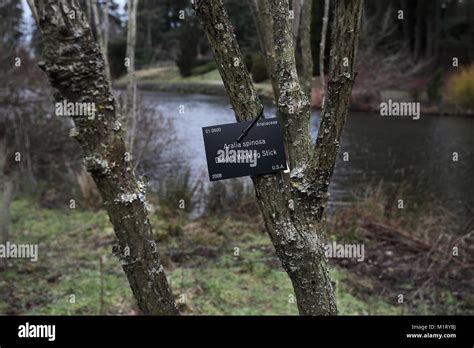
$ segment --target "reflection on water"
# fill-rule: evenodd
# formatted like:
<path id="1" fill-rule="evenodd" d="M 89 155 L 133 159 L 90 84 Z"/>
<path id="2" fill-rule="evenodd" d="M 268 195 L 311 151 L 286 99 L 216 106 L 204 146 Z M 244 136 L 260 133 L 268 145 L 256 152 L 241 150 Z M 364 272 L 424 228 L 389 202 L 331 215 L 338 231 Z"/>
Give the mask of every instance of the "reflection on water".
<path id="1" fill-rule="evenodd" d="M 408 199 L 439 201 L 449 208 L 457 209 L 462 208 L 466 212 L 474 206 L 474 160 L 473 156 L 474 142 L 474 120 L 468 118 L 429 116 L 421 115 L 421 119 L 415 121 L 410 118 L 382 117 L 377 114 L 355 113 L 348 117 L 342 140 L 335 172 L 330 189 L 332 201 L 344 201 L 352 197 L 352 192 L 362 189 L 369 184 L 383 183 L 405 183 L 415 189 L 416 196 Z M 173 120 L 176 133 L 176 146 L 166 150 L 166 156 L 172 161 L 190 165 L 194 177 L 201 175 L 207 180 L 207 167 L 201 128 L 205 126 L 235 122 L 234 116 L 227 98 L 215 96 L 174 94 L 151 92 L 142 92 L 145 102 L 155 103 L 157 109 Z M 311 126 L 313 137 L 316 136 L 320 113 L 314 111 Z M 272 105 L 265 105 L 265 115 L 273 118 L 275 109 Z M 458 152 L 459 162 L 452 162 L 453 152 Z M 348 152 L 349 160 L 343 161 L 343 152 Z"/>

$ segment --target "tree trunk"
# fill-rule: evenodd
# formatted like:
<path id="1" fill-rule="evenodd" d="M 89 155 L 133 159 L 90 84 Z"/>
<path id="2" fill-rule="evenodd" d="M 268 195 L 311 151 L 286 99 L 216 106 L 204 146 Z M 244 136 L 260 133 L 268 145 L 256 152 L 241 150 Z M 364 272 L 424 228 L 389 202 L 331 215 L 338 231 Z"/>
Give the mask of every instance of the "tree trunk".
<path id="1" fill-rule="evenodd" d="M 303 2 L 306 0 L 292 0 L 293 22 L 292 26 L 293 36 L 293 42 L 295 50 L 296 50 L 298 41 L 298 37 L 300 33 L 300 25 L 302 10 Z"/>
<path id="2" fill-rule="evenodd" d="M 108 53 L 109 33 L 109 10 L 110 0 L 105 0 L 104 13 L 103 11 L 104 21 L 104 27 L 102 47 L 103 54 L 105 62 L 107 78 L 111 81 L 110 69 L 108 57 Z"/>
<path id="3" fill-rule="evenodd" d="M 285 270 L 289 274 L 296 295 L 299 312 L 303 315 L 336 315 L 336 306 L 333 292 L 327 269 L 327 263 L 322 242 L 325 232 L 324 208 L 326 203 L 328 185 L 314 187 L 313 182 L 321 183 L 313 178 L 304 176 L 308 165 L 313 162 L 310 150 L 311 145 L 309 129 L 310 107 L 308 98 L 302 90 L 297 77 L 288 1 L 272 0 L 271 5 L 275 54 L 275 76 L 278 83 L 278 112 L 288 146 L 288 153 L 291 171 L 290 176 L 282 172 L 274 174 L 253 177 L 258 203 L 263 215 L 267 231 Z M 230 22 L 221 0 L 198 0 L 195 4 L 196 12 L 207 35 L 237 120 L 242 121 L 254 118 L 260 110 L 261 104 L 245 66 L 241 64 L 235 65 L 236 60 L 242 63 L 243 59 Z M 336 17 L 334 33 L 338 41 L 332 44 L 335 50 L 333 61 L 341 63 L 345 53 L 350 58 L 354 58 L 357 37 L 360 19 L 361 0 L 346 0 L 336 7 Z M 331 106 L 347 99 L 347 86 L 352 87 L 353 76 L 335 74 L 340 67 L 333 69 L 334 79 L 341 88 L 345 98 L 339 99 L 334 90 L 328 95 L 335 99 Z M 345 118 L 348 104 L 344 103 L 337 107 L 341 114 L 331 116 L 337 118 Z M 333 141 L 336 153 L 338 138 Z M 332 174 L 333 163 L 327 171 Z M 352 61 L 349 68 L 353 68 Z"/>
<path id="4" fill-rule="evenodd" d="M 305 175 L 298 182 L 303 189 L 309 185 L 306 179 L 310 178 L 316 190 L 308 192 L 321 196 L 326 195 L 333 171 L 347 114 L 352 92 L 352 87 L 356 77 L 355 69 L 358 41 L 363 0 L 346 0 L 334 2 L 332 33 L 330 55 L 329 78 L 326 99 L 322 113 L 314 153 L 309 164 L 305 169 Z M 348 64 L 344 64 L 347 58 Z"/>
<path id="5" fill-rule="evenodd" d="M 43 62 L 38 63 L 48 76 L 51 84 L 56 90 L 55 97 L 57 101 L 80 102 L 94 103 L 97 111 L 94 119 L 79 116 L 73 117 L 76 128 L 76 137 L 82 148 L 86 167 L 94 179 L 102 197 L 117 238 L 117 244 L 114 248 L 114 252 L 119 258 L 141 311 L 145 314 L 159 314 L 174 315 L 178 314 L 159 256 L 148 218 L 144 184 L 136 180 L 131 169 L 131 163 L 126 161 L 125 148 L 119 123 L 117 118 L 115 101 L 111 91 L 110 82 L 106 77 L 103 57 L 83 13 L 75 0 L 41 0 L 36 2 L 44 43 Z"/>
<path id="6" fill-rule="evenodd" d="M 433 48 L 435 34 L 434 31 L 434 8 L 435 6 L 436 8 L 436 0 L 432 0 L 432 2 L 434 6 L 427 6 L 425 13 L 426 20 L 425 41 L 426 42 L 424 56 L 428 59 L 432 58 L 434 47 Z"/>
<path id="7" fill-rule="evenodd" d="M 437 62 L 439 55 L 439 51 L 440 29 L 440 17 L 441 5 L 439 1 L 440 0 L 435 0 L 434 3 L 434 8 L 433 29 L 433 41 L 432 48 L 433 46 L 433 51 L 432 53 L 435 59 L 435 62 Z M 471 28 L 473 27 L 471 24 Z"/>
<path id="8" fill-rule="evenodd" d="M 270 79 L 275 100 L 278 100 L 279 90 L 276 81 L 275 71 L 276 67 L 275 58 L 275 52 L 273 36 L 273 20 L 270 9 L 270 4 L 269 0 L 249 0 L 251 10 L 257 29 L 257 34 L 261 36 L 260 42 L 262 53 L 264 57 L 266 66 Z"/>
<path id="9" fill-rule="evenodd" d="M 153 14 L 155 10 L 154 7 L 154 3 L 150 0 L 146 0 L 143 6 L 143 7 L 147 12 L 145 16 L 146 20 L 146 46 L 149 51 L 153 51 L 152 36 L 152 22 Z"/>
<path id="10" fill-rule="evenodd" d="M 11 177 L 12 175 L 10 167 L 8 163 L 8 151 L 6 135 L 6 130 L 1 129 L 0 132 L 0 178 L 2 179 L 0 182 L 0 189 L 2 189 L 0 212 L 0 244 L 5 244 L 10 238 L 10 225 L 11 221 L 10 214 L 10 207 L 12 199 L 13 189 L 13 182 Z M 0 269 L 5 268 L 6 263 L 6 259 L 2 258 L 0 261 Z"/>
<path id="11" fill-rule="evenodd" d="M 87 19 L 89 24 L 92 25 L 93 21 L 93 17 L 91 5 L 91 1 L 90 0 L 86 0 L 86 9 Z"/>
<path id="12" fill-rule="evenodd" d="M 407 44 L 407 48 L 411 51 L 413 46 L 412 45 L 412 31 L 410 11 L 409 0 L 401 0 L 401 6 L 403 13 L 402 27 L 404 40 Z"/>
<path id="13" fill-rule="evenodd" d="M 107 46 L 105 46 L 105 35 L 108 41 L 108 27 L 102 32 L 100 21 L 100 16 L 99 9 L 97 1 L 91 0 L 92 4 L 93 21 L 97 40 L 101 48 L 104 59 L 105 70 L 106 74 L 108 80 L 110 80 L 110 70 L 109 68 Z M 106 0 L 106 7 L 108 12 L 108 0 Z M 108 18 L 107 21 L 108 23 Z"/>
<path id="14" fill-rule="evenodd" d="M 136 89 L 135 66 L 135 57 L 136 35 L 136 19 L 138 0 L 128 0 L 128 17 L 127 40 L 126 54 L 129 61 L 127 69 L 128 80 L 127 89 L 126 112 L 130 125 L 127 130 L 129 134 L 128 143 L 131 156 L 134 151 L 134 147 L 136 128 L 137 121 L 136 106 Z"/>
<path id="15" fill-rule="evenodd" d="M 34 0 L 28 0 L 27 2 L 33 17 L 37 26 L 39 26 L 39 18 L 36 9 L 34 5 Z"/>
<path id="16" fill-rule="evenodd" d="M 311 91 L 313 71 L 313 60 L 311 46 L 311 22 L 312 4 L 312 0 L 303 0 L 300 22 L 300 31 L 299 38 L 300 36 L 301 59 L 301 73 L 299 76 L 300 80 L 303 90 L 311 101 Z"/>
<path id="17" fill-rule="evenodd" d="M 3 177 L 3 190 L 1 199 L 0 216 L 0 244 L 5 245 L 10 239 L 10 233 L 11 217 L 10 208 L 12 200 L 13 192 L 13 182 L 9 176 L 5 175 Z M 0 261 L 0 269 L 5 267 L 6 263 L 6 259 L 2 258 Z"/>
<path id="18" fill-rule="evenodd" d="M 325 52 L 326 46 L 326 41 L 327 31 L 329 16 L 329 4 L 330 0 L 324 0 L 324 10 L 322 22 L 321 38 L 320 43 L 319 69 L 320 73 L 321 87 L 321 110 L 324 106 L 324 102 L 326 93 L 326 87 L 324 69 Z"/>
<path id="19" fill-rule="evenodd" d="M 423 29 L 425 16 L 424 11 L 424 0 L 418 0 L 416 11 L 416 22 L 415 31 L 414 52 L 414 56 L 417 61 L 421 58 L 422 54 L 423 40 L 424 35 L 423 34 Z"/>

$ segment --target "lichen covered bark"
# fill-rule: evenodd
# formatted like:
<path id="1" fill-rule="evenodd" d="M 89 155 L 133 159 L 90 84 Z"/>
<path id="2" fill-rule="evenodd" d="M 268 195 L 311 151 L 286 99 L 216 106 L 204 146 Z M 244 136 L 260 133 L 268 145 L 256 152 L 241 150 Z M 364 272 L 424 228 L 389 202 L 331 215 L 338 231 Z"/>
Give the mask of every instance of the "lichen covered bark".
<path id="1" fill-rule="evenodd" d="M 153 239 L 151 227 L 148 219 L 144 184 L 136 180 L 130 162 L 126 161 L 125 148 L 114 98 L 104 68 L 104 60 L 83 13 L 75 0 L 41 0 L 36 2 L 44 44 L 43 59 L 40 66 L 47 74 L 51 84 L 56 90 L 55 95 L 56 101 L 81 102 L 94 103 L 97 111 L 93 119 L 79 116 L 73 117 L 76 128 L 72 133 L 81 145 L 84 155 L 84 162 L 95 181 L 102 197 L 117 238 L 117 243 L 113 251 L 119 258 L 141 311 L 145 314 L 160 314 L 173 315 L 178 314 L 159 256 L 156 244 Z"/>
<path id="2" fill-rule="evenodd" d="M 289 7 L 288 0 L 271 0 L 271 8 L 273 19 L 273 26 L 276 60 L 276 79 L 279 87 L 278 104 L 278 109 L 280 116 L 284 121 L 284 127 L 286 139 L 288 146 L 288 153 L 290 169 L 298 168 L 306 163 L 309 153 L 309 148 L 311 140 L 309 128 L 310 110 L 310 103 L 309 99 L 300 86 L 296 65 L 292 34 L 292 26 L 289 14 Z"/>

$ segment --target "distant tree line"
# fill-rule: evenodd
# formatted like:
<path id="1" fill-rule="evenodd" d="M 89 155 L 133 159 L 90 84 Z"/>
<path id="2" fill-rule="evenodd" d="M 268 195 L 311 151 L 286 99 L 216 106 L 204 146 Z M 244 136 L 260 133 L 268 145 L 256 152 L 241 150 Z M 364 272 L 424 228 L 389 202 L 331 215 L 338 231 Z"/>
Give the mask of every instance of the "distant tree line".
<path id="1" fill-rule="evenodd" d="M 403 55 L 415 63 L 428 62 L 432 67 L 437 63 L 449 64 L 453 57 L 458 57 L 460 64 L 468 63 L 474 59 L 474 1 L 446 0 L 365 0 L 362 24 L 365 29 L 361 33 L 361 49 L 359 54 L 364 55 L 364 50 L 376 49 L 380 55 L 389 56 Z M 156 64 L 162 61 L 175 61 L 183 75 L 189 75 L 194 68 L 208 64 L 212 59 L 210 50 L 204 34 L 198 25 L 190 2 L 186 0 L 142 0 L 138 2 L 137 21 L 136 65 L 138 69 Z M 259 80 L 267 78 L 259 50 L 259 44 L 248 1 L 236 0 L 225 0 L 224 3 L 235 26 L 235 32 L 238 39 L 248 67 Z M 126 51 L 127 23 L 126 9 L 119 9 L 119 3 L 115 0 L 109 0 L 109 29 L 110 35 L 108 51 L 111 72 L 114 77 L 125 74 L 123 59 Z M 20 0 L 2 1 L 0 8 L 2 16 L 2 35 L 9 35 L 14 41 L 3 41 L 4 51 L 13 49 L 17 45 L 24 28 L 21 24 L 22 5 Z M 313 58 L 319 56 L 324 0 L 313 0 L 311 14 L 311 46 Z M 34 27 L 32 45 L 39 54 L 41 42 L 36 28 Z M 314 75 L 319 75 L 319 62 L 315 58 L 313 69 Z M 105 1 L 98 1 L 99 15 L 102 16 Z M 82 8 L 87 9 L 87 0 L 79 0 Z M 328 28 L 330 33 L 332 19 L 330 15 Z M 326 52 L 325 56 L 327 61 L 330 52 Z"/>

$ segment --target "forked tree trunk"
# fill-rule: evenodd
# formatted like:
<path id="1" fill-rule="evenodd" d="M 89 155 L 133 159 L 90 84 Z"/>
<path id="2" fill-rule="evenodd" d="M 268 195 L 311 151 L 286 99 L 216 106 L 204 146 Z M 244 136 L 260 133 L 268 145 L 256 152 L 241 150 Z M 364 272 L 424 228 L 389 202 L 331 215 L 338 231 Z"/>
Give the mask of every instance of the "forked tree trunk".
<path id="1" fill-rule="evenodd" d="M 349 68 L 353 70 L 361 10 L 361 0 L 350 0 L 338 1 L 335 6 L 335 17 L 333 33 L 331 64 L 341 64 L 332 69 L 331 86 L 328 96 L 334 99 L 323 116 L 317 146 L 312 150 L 309 130 L 310 104 L 298 81 L 292 39 L 291 21 L 288 15 L 289 5 L 287 0 L 271 0 L 271 5 L 275 54 L 275 76 L 279 91 L 278 98 L 278 110 L 288 147 L 288 155 L 291 171 L 290 175 L 282 173 L 253 177 L 256 194 L 264 219 L 266 228 L 284 268 L 290 276 L 297 299 L 299 312 L 303 315 L 335 315 L 337 310 L 322 243 L 325 232 L 325 210 L 328 186 L 332 173 L 341 133 L 347 111 L 354 76 L 352 70 L 345 71 L 342 67 L 343 57 L 349 57 Z M 228 16 L 221 0 L 197 0 L 195 4 L 195 9 L 206 32 L 237 120 L 242 121 L 254 118 L 260 110 L 261 104 L 246 68 Z M 322 182 L 319 177 L 311 176 L 313 171 L 325 178 Z M 326 149 L 326 141 L 331 141 L 332 149 Z M 330 160 L 324 161 L 325 155 L 320 152 L 327 152 Z M 321 168 L 311 168 L 316 163 L 321 164 Z"/>
<path id="2" fill-rule="evenodd" d="M 114 248 L 114 252 L 119 258 L 141 311 L 145 314 L 159 314 L 174 315 L 178 314 L 159 256 L 148 218 L 143 184 L 137 181 L 131 169 L 132 164 L 126 161 L 126 150 L 116 112 L 115 101 L 111 91 L 110 82 L 106 77 L 104 66 L 104 60 L 98 45 L 94 40 L 90 27 L 76 0 L 40 0 L 36 2 L 44 44 L 43 61 L 39 65 L 47 74 L 51 84 L 56 90 L 55 97 L 57 101 L 67 100 L 69 102 L 93 103 L 97 111 L 94 119 L 77 116 L 73 117 L 77 132 L 76 138 L 82 147 L 85 165 L 95 181 L 102 197 L 117 238 L 117 244 Z"/>

